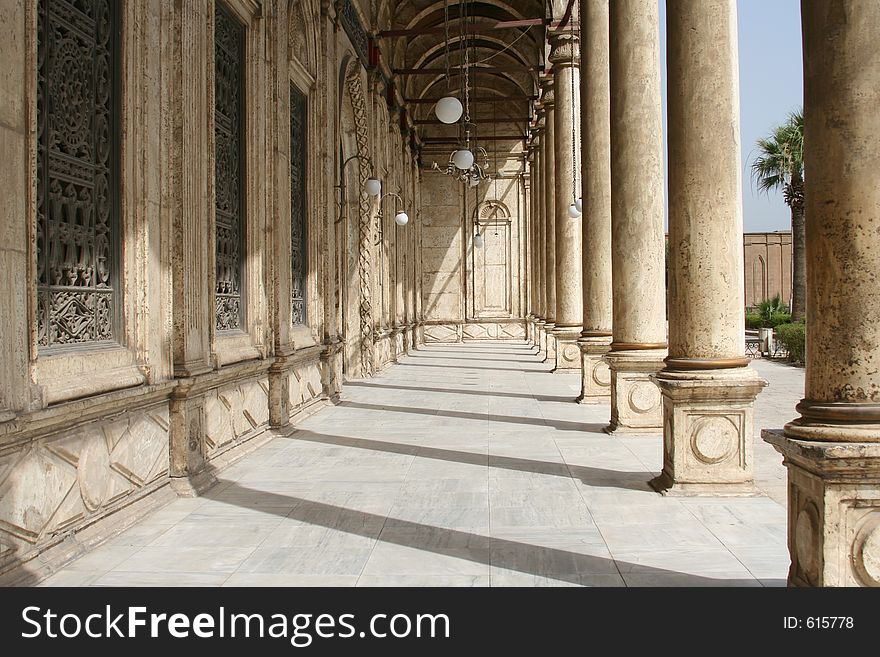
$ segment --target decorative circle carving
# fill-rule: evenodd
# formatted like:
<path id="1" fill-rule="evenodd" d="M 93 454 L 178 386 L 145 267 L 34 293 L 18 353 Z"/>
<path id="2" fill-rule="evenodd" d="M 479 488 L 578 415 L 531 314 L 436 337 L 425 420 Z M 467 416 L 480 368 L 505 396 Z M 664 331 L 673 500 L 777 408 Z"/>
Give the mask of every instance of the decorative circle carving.
<path id="1" fill-rule="evenodd" d="M 580 355 L 580 350 L 577 346 L 572 344 L 569 344 L 564 347 L 563 352 L 563 357 L 566 361 L 573 362 L 577 360 Z"/>
<path id="2" fill-rule="evenodd" d="M 610 386 L 611 382 L 611 373 L 608 364 L 603 361 L 597 361 L 594 366 L 592 372 L 592 377 L 595 383 L 600 386 Z"/>
<path id="3" fill-rule="evenodd" d="M 815 504 L 808 502 L 799 512 L 795 526 L 795 549 L 798 566 L 810 585 L 817 580 L 818 568 L 818 550 L 817 546 L 819 518 Z"/>
<path id="4" fill-rule="evenodd" d="M 92 88 L 91 59 L 87 51 L 72 38 L 67 38 L 57 44 L 53 59 L 53 69 L 49 76 L 54 88 L 50 89 L 55 98 L 62 99 L 65 105 L 65 111 L 52 113 L 54 135 L 60 140 L 59 146 L 69 153 L 77 153 L 84 145 L 83 138 L 88 132 L 88 126 L 92 116 L 92 108 L 83 100 L 89 97 L 88 90 Z"/>
<path id="5" fill-rule="evenodd" d="M 86 508 L 90 511 L 94 511 L 101 507 L 109 497 L 111 480 L 109 469 L 110 465 L 110 455 L 103 436 L 91 436 L 85 439 L 83 447 L 80 453 L 77 468 L 77 475 L 81 497 Z"/>
<path id="6" fill-rule="evenodd" d="M 641 381 L 634 384 L 629 393 L 628 397 L 630 406 L 634 411 L 644 414 L 654 410 L 659 406 L 661 399 L 660 391 L 655 384 L 645 381 Z"/>
<path id="7" fill-rule="evenodd" d="M 880 512 L 874 511 L 869 513 L 863 521 L 853 543 L 853 562 L 855 566 L 855 570 L 862 584 L 872 587 L 880 587 Z"/>
<path id="8" fill-rule="evenodd" d="M 736 425 L 728 418 L 721 416 L 711 416 L 701 418 L 696 422 L 692 433 L 691 445 L 694 455 L 702 462 L 711 465 L 719 463 L 727 459 L 735 450 L 739 437 Z"/>

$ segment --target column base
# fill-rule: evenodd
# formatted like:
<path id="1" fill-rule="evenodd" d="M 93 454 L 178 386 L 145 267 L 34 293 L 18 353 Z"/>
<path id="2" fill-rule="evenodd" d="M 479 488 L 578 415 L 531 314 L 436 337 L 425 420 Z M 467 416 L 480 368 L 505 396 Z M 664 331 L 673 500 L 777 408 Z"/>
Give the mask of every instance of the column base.
<path id="1" fill-rule="evenodd" d="M 544 331 L 543 333 L 543 328 L 546 322 L 542 319 L 536 318 L 534 325 L 534 331 L 532 345 L 537 348 L 538 352 L 541 353 L 544 349 L 545 343 L 543 339 Z"/>
<path id="2" fill-rule="evenodd" d="M 555 323 L 547 321 L 543 327 L 542 343 L 543 347 L 542 351 L 545 357 L 543 362 L 548 362 L 555 363 L 556 357 L 556 340 L 554 335 Z"/>
<path id="3" fill-rule="evenodd" d="M 579 403 L 589 404 L 609 401 L 611 392 L 611 375 L 609 367 L 604 357 L 610 350 L 611 337 L 582 337 L 577 341 L 581 352 L 581 365 L 582 383 L 580 396 L 575 400 Z"/>
<path id="4" fill-rule="evenodd" d="M 570 373 L 579 370 L 581 366 L 581 354 L 578 342 L 581 333 L 582 327 L 561 327 L 557 326 L 554 330 L 554 336 L 556 343 L 556 355 L 554 372 Z"/>
<path id="5" fill-rule="evenodd" d="M 833 442 L 803 440 L 789 435 L 791 423 L 784 430 L 763 430 L 762 437 L 782 454 L 788 471 L 788 542 L 791 559 L 788 581 L 790 586 L 851 587 L 880 587 L 880 442 L 842 442 L 838 437 L 847 430 L 845 425 L 834 426 L 829 432 L 836 436 Z M 856 425 L 854 435 L 863 428 Z"/>
<path id="6" fill-rule="evenodd" d="M 609 366 L 611 377 L 610 387 L 611 397 L 611 422 L 603 431 L 610 434 L 659 433 L 662 428 L 662 408 L 660 391 L 650 376 L 663 368 L 667 349 L 652 349 L 650 350 L 610 351 L 604 357 Z"/>
<path id="7" fill-rule="evenodd" d="M 748 366 L 730 369 L 679 371 L 663 370 L 651 378 L 659 387 L 663 401 L 664 439 L 664 461 L 662 474 L 651 481 L 651 487 L 665 494 L 680 495 L 757 495 L 753 480 L 753 406 L 755 397 L 768 384 Z"/>
<path id="8" fill-rule="evenodd" d="M 670 497 L 759 497 L 765 495 L 751 482 L 740 484 L 732 484 L 728 483 L 723 485 L 715 484 L 683 483 L 674 481 L 671 476 L 662 471 L 658 476 L 648 481 L 652 489 L 662 495 Z"/>
<path id="9" fill-rule="evenodd" d="M 212 468 L 206 470 L 190 476 L 173 476 L 169 478 L 170 488 L 180 497 L 198 497 L 219 482 Z"/>

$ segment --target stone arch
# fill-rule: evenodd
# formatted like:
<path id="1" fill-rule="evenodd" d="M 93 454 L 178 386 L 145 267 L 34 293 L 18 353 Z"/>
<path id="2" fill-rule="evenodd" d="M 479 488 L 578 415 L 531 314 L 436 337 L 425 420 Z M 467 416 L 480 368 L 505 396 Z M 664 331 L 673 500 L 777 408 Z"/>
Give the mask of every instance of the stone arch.
<path id="1" fill-rule="evenodd" d="M 470 248 L 471 289 L 469 303 L 471 316 L 478 319 L 504 317 L 510 316 L 513 311 L 513 264 L 512 241 L 513 237 L 511 212 L 504 202 L 493 199 L 487 199 L 479 203 L 471 213 L 471 235 L 475 234 L 478 223 L 484 240 L 482 248 Z"/>
<path id="2" fill-rule="evenodd" d="M 753 261 L 753 300 L 755 306 L 768 298 L 767 269 L 764 257 L 759 254 Z"/>
<path id="3" fill-rule="evenodd" d="M 484 200 L 476 206 L 473 212 L 473 218 L 482 225 L 491 225 L 497 223 L 510 223 L 511 219 L 511 214 L 509 209 L 503 202 L 496 200 Z"/>
<path id="4" fill-rule="evenodd" d="M 296 61 L 312 75 L 316 76 L 316 67 L 318 47 L 317 20 L 318 13 L 313 0 L 290 0 L 288 4 L 288 37 L 287 52 L 289 61 Z"/>

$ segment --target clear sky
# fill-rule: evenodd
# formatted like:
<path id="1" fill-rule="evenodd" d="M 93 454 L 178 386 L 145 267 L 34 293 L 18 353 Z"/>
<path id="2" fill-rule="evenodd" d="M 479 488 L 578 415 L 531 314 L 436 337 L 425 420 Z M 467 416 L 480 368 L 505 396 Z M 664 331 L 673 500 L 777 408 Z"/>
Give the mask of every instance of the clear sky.
<path id="1" fill-rule="evenodd" d="M 749 168 L 752 161 L 755 141 L 768 133 L 773 126 L 783 122 L 791 111 L 801 106 L 803 95 L 802 53 L 799 0 L 737 0 L 739 40 L 744 231 L 749 232 L 784 230 L 790 229 L 790 214 L 780 194 L 759 194 L 751 180 Z M 665 2 L 660 0 L 661 21 L 662 77 L 666 80 L 665 51 Z M 666 96 L 664 87 L 664 134 Z"/>

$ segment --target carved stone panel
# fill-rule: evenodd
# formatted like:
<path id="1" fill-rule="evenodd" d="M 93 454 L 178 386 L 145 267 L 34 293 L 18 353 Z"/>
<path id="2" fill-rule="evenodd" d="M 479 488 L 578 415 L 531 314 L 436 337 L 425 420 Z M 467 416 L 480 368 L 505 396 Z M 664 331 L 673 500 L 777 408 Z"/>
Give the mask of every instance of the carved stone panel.
<path id="1" fill-rule="evenodd" d="M 38 345 L 45 347 L 116 340 L 118 304 L 118 88 L 117 3 L 106 0 L 41 0 L 38 13 L 37 170 L 37 309 Z"/>
<path id="2" fill-rule="evenodd" d="M 292 84 L 290 90 L 290 141 L 291 211 L 291 323 L 295 325 L 307 323 L 306 296 L 308 264 L 307 223 L 306 207 L 307 98 Z"/>
<path id="3" fill-rule="evenodd" d="M 244 28 L 221 3 L 217 1 L 215 12 L 215 181 L 216 287 L 215 291 L 216 313 L 216 330 L 221 331 L 243 328 L 242 282 L 244 235 L 243 103 L 244 97 Z"/>

